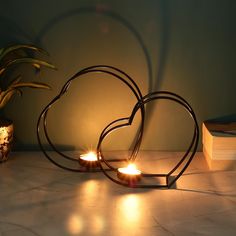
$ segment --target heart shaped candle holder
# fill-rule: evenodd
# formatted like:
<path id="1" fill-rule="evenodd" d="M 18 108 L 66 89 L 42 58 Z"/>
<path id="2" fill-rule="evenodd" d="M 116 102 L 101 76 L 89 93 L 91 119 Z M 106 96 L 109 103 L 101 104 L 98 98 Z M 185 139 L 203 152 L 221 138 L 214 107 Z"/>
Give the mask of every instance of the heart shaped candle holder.
<path id="1" fill-rule="evenodd" d="M 132 92 L 138 102 L 142 99 L 142 94 L 139 88 L 132 78 L 124 72 L 116 67 L 104 65 L 94 65 L 81 70 L 74 75 L 66 82 L 57 96 L 53 98 L 49 104 L 44 108 L 39 117 L 37 124 L 37 137 L 40 148 L 49 161 L 55 165 L 63 169 L 76 172 L 101 172 L 100 163 L 94 157 L 91 153 L 82 154 L 79 158 L 77 157 L 66 154 L 60 151 L 53 142 L 49 135 L 47 127 L 47 117 L 50 109 L 52 109 L 56 102 L 58 102 L 69 89 L 71 85 L 72 81 L 81 78 L 87 74 L 94 75 L 100 73 L 109 75 L 125 84 Z M 135 144 L 132 152 L 129 158 L 131 159 L 135 159 L 138 153 L 140 146 L 143 132 L 145 111 L 143 106 L 140 107 L 141 115 L 141 122 L 137 136 L 137 140 Z M 44 138 L 46 143 L 47 143 L 53 152 L 46 150 L 43 143 L 42 138 Z M 110 159 L 109 162 L 116 162 L 125 161 L 128 159 Z M 41 124 L 43 127 L 43 134 L 40 133 L 41 129 L 40 128 Z M 78 165 L 74 166 L 76 162 Z M 56 154 L 56 156 L 52 154 Z"/>
<path id="2" fill-rule="evenodd" d="M 131 77 L 121 70 L 112 66 L 102 65 L 96 65 L 81 70 L 73 76 L 66 82 L 57 96 L 44 108 L 39 117 L 37 125 L 37 135 L 39 146 L 46 157 L 55 165 L 66 170 L 77 172 L 102 172 L 112 181 L 123 186 L 137 188 L 169 188 L 176 183 L 176 182 L 188 167 L 196 153 L 199 140 L 199 129 L 196 117 L 193 110 L 187 101 L 180 96 L 174 93 L 166 91 L 161 91 L 153 92 L 143 96 L 138 86 Z M 131 90 L 137 101 L 129 117 L 120 118 L 112 122 L 105 127 L 101 133 L 99 139 L 96 152 L 91 154 L 81 155 L 79 158 L 67 155 L 59 150 L 53 143 L 49 135 L 47 128 L 47 116 L 49 111 L 53 106 L 68 90 L 73 80 L 80 78 L 86 74 L 95 74 L 98 73 L 102 73 L 111 75 L 114 78 L 119 80 Z M 189 146 L 184 154 L 180 159 L 176 165 L 171 168 L 171 170 L 166 173 L 149 173 L 142 171 L 136 169 L 135 164 L 142 140 L 144 128 L 145 110 L 145 105 L 156 100 L 168 100 L 180 105 L 186 110 L 192 119 L 194 126 L 193 135 Z M 133 122 L 134 118 L 139 110 L 141 114 L 141 121 L 138 132 L 135 139 L 133 150 L 127 158 L 119 159 L 107 159 L 104 154 L 102 146 L 104 141 L 112 132 L 124 127 L 130 126 Z M 43 132 L 45 140 L 54 152 L 48 152 L 44 147 L 40 132 L 40 125 L 43 124 Z M 51 153 L 56 153 L 57 157 L 53 157 Z M 123 163 L 121 168 L 116 166 L 121 163 Z M 128 164 L 128 166 L 124 167 L 124 163 Z M 148 179 L 152 179 L 152 183 L 149 182 Z"/>
<path id="3" fill-rule="evenodd" d="M 185 100 L 180 96 L 174 93 L 166 91 L 159 91 L 157 92 L 149 93 L 140 100 L 135 105 L 130 117 L 116 120 L 109 124 L 102 132 L 100 136 L 97 148 L 97 154 L 99 157 L 100 166 L 103 172 L 109 179 L 118 184 L 129 187 L 144 188 L 170 188 L 184 172 L 187 168 L 191 162 L 196 152 L 198 144 L 199 138 L 199 129 L 196 117 L 193 110 L 186 100 Z M 113 165 L 108 161 L 106 159 L 103 153 L 102 146 L 103 141 L 114 131 L 127 126 L 130 126 L 138 110 L 145 105 L 150 102 L 155 100 L 169 100 L 178 104 L 184 107 L 189 114 L 193 121 L 194 125 L 194 130 L 192 139 L 189 146 L 184 154 L 177 164 L 167 173 L 163 174 L 157 173 L 144 173 L 132 167 L 129 173 L 129 169 L 130 164 L 133 165 L 136 158 L 131 158 L 127 161 L 129 165 L 128 167 L 124 168 L 118 168 Z M 149 178 L 155 178 L 158 182 L 150 184 L 145 183 L 145 181 L 139 183 L 139 179 L 146 179 Z M 115 172 L 118 174 L 115 175 L 111 172 Z M 123 123 L 119 123 L 122 119 Z"/>

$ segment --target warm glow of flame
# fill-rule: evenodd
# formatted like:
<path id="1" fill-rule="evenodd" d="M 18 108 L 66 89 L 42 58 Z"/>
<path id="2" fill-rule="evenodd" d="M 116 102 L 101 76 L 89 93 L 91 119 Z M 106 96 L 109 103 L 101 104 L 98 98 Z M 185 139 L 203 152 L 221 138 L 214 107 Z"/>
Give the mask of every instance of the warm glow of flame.
<path id="1" fill-rule="evenodd" d="M 98 215 L 93 215 L 95 216 L 91 216 L 91 220 L 90 221 L 91 223 L 90 230 L 93 234 L 97 235 L 101 233 L 104 229 L 105 223 L 102 217 Z"/>
<path id="2" fill-rule="evenodd" d="M 88 201 L 92 200 L 92 201 L 94 200 L 95 201 L 94 193 L 99 191 L 99 181 L 97 180 L 87 180 L 89 181 L 85 181 L 80 187 L 80 191 L 82 195 L 86 196 L 86 200 Z"/>
<path id="3" fill-rule="evenodd" d="M 97 161 L 98 160 L 97 157 L 96 153 L 92 151 L 87 152 L 89 153 L 82 154 L 80 155 L 80 159 L 87 161 Z"/>
<path id="4" fill-rule="evenodd" d="M 118 170 L 121 174 L 122 173 L 130 175 L 140 175 L 141 173 L 141 171 L 137 169 L 135 164 L 129 164 L 127 167 L 123 168 L 118 168 Z"/>
<path id="5" fill-rule="evenodd" d="M 81 217 L 75 214 L 73 214 L 73 216 L 72 214 L 68 220 L 67 226 L 70 233 L 70 234 L 75 235 L 77 235 L 83 231 L 83 223 Z"/>
<path id="6" fill-rule="evenodd" d="M 75 213 L 73 214 L 71 214 L 67 222 L 67 228 L 71 236 L 72 235 L 85 235 L 84 232 L 85 231 L 90 232 L 94 235 L 100 235 L 104 229 L 105 225 L 105 223 L 103 217 L 100 216 L 95 214 L 96 215 L 89 215 L 85 218 L 87 219 L 82 219 L 81 216 Z"/>
<path id="7" fill-rule="evenodd" d="M 138 225 L 142 224 L 142 216 L 144 216 L 143 208 L 142 208 L 139 196 L 135 195 L 136 194 L 132 194 L 130 195 L 126 195 L 121 197 L 118 202 L 118 210 L 116 214 L 118 215 L 119 219 L 123 219 L 118 223 L 122 225 L 119 225 L 119 227 L 121 227 L 128 231 L 129 233 L 129 231 L 134 229 Z"/>

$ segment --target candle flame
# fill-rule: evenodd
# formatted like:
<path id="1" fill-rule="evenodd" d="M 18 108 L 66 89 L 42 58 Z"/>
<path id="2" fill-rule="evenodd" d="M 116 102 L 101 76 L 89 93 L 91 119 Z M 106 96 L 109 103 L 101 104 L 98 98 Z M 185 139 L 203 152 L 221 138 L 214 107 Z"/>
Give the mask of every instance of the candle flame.
<path id="1" fill-rule="evenodd" d="M 81 159 L 88 161 L 97 161 L 98 159 L 96 153 L 93 151 L 89 151 L 88 153 L 82 154 L 80 156 Z"/>
<path id="2" fill-rule="evenodd" d="M 137 169 L 135 164 L 129 164 L 127 167 L 127 169 L 132 170 Z"/>
<path id="3" fill-rule="evenodd" d="M 136 175 L 142 174 L 140 173 L 142 172 L 137 169 L 135 164 L 132 163 L 127 166 L 128 167 L 123 168 L 119 168 L 118 171 L 125 174 Z"/>

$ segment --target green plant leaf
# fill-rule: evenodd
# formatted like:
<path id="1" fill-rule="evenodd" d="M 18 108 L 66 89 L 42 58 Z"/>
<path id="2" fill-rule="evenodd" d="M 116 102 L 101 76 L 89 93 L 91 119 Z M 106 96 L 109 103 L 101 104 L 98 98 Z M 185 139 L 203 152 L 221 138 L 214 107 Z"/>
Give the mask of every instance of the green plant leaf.
<path id="1" fill-rule="evenodd" d="M 37 67 L 44 66 L 48 68 L 54 69 L 55 71 L 56 67 L 54 65 L 45 61 L 40 60 L 32 58 L 19 58 L 17 59 L 16 59 L 9 61 L 4 65 L 1 67 L 0 68 L 0 76 L 11 66 L 18 64 L 27 63 L 33 65 L 35 67 L 37 64 Z"/>
<path id="2" fill-rule="evenodd" d="M 19 45 L 15 45 L 3 48 L 0 49 L 0 61 L 8 54 L 13 52 L 17 50 L 23 49 L 27 49 L 39 52 L 44 54 L 49 55 L 47 51 L 43 50 L 43 49 L 32 45 L 22 44 L 17 44 Z"/>
<path id="3" fill-rule="evenodd" d="M 0 48 L 0 57 L 3 52 L 5 48 Z"/>
<path id="4" fill-rule="evenodd" d="M 50 63 L 46 61 L 40 59 L 36 59 L 30 55 L 28 57 L 27 55 L 30 51 L 42 53 L 48 55 L 46 51 L 41 48 L 32 45 L 22 44 L 10 46 L 8 47 L 0 48 L 0 78 L 4 79 L 4 72 L 16 65 L 21 64 L 29 64 L 34 67 L 36 71 L 40 71 L 41 67 L 46 67 L 52 69 L 56 69 L 56 67 Z M 21 82 L 21 77 L 19 76 L 9 82 L 6 89 L 2 91 L 2 88 L 0 88 L 0 109 L 5 106 L 14 94 L 17 93 L 21 96 L 22 94 L 21 88 L 27 87 L 29 88 L 46 89 L 50 89 L 50 86 L 48 84 L 37 82 Z M 12 53 L 12 57 L 7 57 L 9 55 Z M 24 54 L 19 53 L 24 51 Z"/>
<path id="5" fill-rule="evenodd" d="M 17 93 L 21 96 L 22 95 L 22 91 L 18 88 L 28 87 L 29 88 L 46 89 L 48 89 L 52 88 L 48 85 L 44 83 L 36 82 L 24 82 L 22 83 L 12 83 L 10 87 L 7 90 L 0 92 L 0 109 L 4 107 L 14 94 Z"/>
<path id="6" fill-rule="evenodd" d="M 10 85 L 11 87 L 11 85 L 19 83 L 21 79 L 21 76 L 19 75 L 14 79 L 13 79 Z"/>
<path id="7" fill-rule="evenodd" d="M 24 87 L 33 88 L 47 89 L 51 89 L 51 87 L 47 84 L 39 82 L 24 82 L 20 83 L 14 84 L 11 85 L 11 89 L 16 89 Z"/>
<path id="8" fill-rule="evenodd" d="M 20 97 L 23 95 L 23 92 L 19 89 L 14 90 L 16 91 L 16 94 L 17 92 Z"/>
<path id="9" fill-rule="evenodd" d="M 2 91 L 0 94 L 0 108 L 3 108 L 11 98 L 14 94 L 16 91 L 13 89 L 9 89 L 5 91 Z"/>
<path id="10" fill-rule="evenodd" d="M 38 64 L 33 64 L 34 67 L 39 70 L 41 69 L 41 66 Z"/>

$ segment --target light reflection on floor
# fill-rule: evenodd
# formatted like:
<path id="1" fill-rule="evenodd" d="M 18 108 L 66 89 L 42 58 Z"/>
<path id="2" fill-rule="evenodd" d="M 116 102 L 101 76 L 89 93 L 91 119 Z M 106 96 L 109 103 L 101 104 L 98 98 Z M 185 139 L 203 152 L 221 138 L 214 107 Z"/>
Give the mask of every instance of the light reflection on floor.
<path id="1" fill-rule="evenodd" d="M 117 204 L 119 208 L 118 214 L 119 214 L 118 218 L 122 219 L 123 225 L 124 223 L 126 227 L 132 227 L 132 229 L 134 225 L 139 223 L 141 216 L 142 212 L 141 203 L 139 199 L 139 196 L 134 194 L 129 194 L 131 195 L 125 195 L 121 197 L 120 198 Z"/>
<path id="2" fill-rule="evenodd" d="M 125 188 L 113 183 L 100 174 L 91 174 L 87 175 L 67 172 L 54 167 L 39 153 L 16 153 L 14 158 L 1 166 L 0 190 L 0 235 L 14 236 L 19 235 L 26 236 L 30 235 L 45 236 L 68 236 L 72 235 L 91 236 L 118 236 L 122 235 L 133 236 L 183 236 L 187 235 L 234 236 L 236 231 L 236 171 L 227 171 L 211 172 L 203 165 L 204 160 L 202 154 L 198 155 L 186 173 L 178 180 L 177 189 L 161 190 L 142 190 Z M 173 153 L 161 153 L 162 156 L 170 161 L 174 157 Z M 148 159 L 154 155 L 152 151 L 152 155 L 146 154 Z"/>

